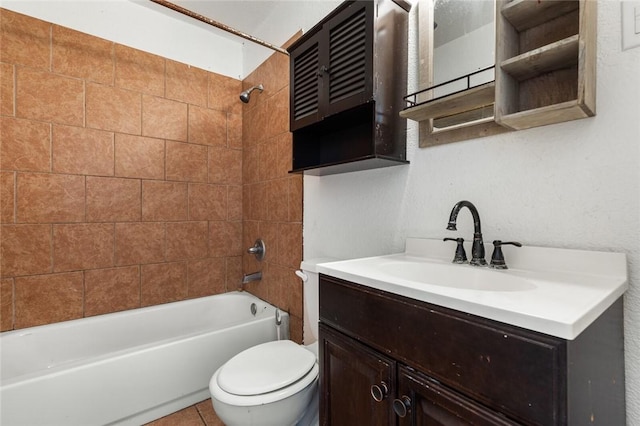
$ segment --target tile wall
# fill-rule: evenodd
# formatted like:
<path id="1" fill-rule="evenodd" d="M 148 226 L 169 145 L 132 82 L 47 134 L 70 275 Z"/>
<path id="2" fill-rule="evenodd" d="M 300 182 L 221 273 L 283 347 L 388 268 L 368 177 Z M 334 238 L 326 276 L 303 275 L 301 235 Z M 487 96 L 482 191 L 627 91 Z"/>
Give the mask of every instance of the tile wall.
<path id="1" fill-rule="evenodd" d="M 300 279 L 295 276 L 294 271 L 299 268 L 302 257 L 303 179 L 302 175 L 288 173 L 291 168 L 292 135 L 289 131 L 289 58 L 276 52 L 242 82 L 244 89 L 260 84 L 264 86 L 264 92 L 253 91 L 249 103 L 244 105 L 243 116 L 243 249 L 252 246 L 257 238 L 263 238 L 267 252 L 264 262 L 258 262 L 253 255 L 243 253 L 243 271 L 248 272 L 263 271 L 263 280 L 244 286 L 247 290 L 289 312 L 291 321 L 290 327 L 292 339 L 301 343 L 303 322 L 303 289 Z"/>
<path id="2" fill-rule="evenodd" d="M 98 38 L 2 9 L 0 19 L 0 257 L 1 291 L 0 330 L 10 330 L 224 292 L 238 288 L 242 274 L 243 232 L 243 168 L 242 105 L 238 99 L 242 82 Z M 286 127 L 280 124 L 278 136 L 286 140 Z M 286 222 L 275 222 L 289 236 Z M 271 102 L 279 102 L 285 95 L 279 94 Z"/>

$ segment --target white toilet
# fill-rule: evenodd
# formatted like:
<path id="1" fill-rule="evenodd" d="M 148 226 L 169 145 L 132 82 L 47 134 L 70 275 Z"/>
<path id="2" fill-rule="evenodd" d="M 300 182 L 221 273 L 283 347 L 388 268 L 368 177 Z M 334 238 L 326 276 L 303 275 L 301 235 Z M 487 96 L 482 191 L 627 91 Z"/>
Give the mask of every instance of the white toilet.
<path id="1" fill-rule="evenodd" d="M 209 387 L 215 412 L 227 426 L 247 426 L 251 425 L 270 426 L 310 426 L 318 424 L 318 384 L 319 368 L 317 360 L 317 349 L 319 294 L 318 274 L 315 265 L 335 259 L 315 259 L 301 262 L 301 271 L 295 272 L 304 281 L 305 323 L 305 342 L 308 346 L 301 346 L 290 340 L 272 341 L 255 346 L 244 351 L 235 356 L 216 371 L 210 381 Z"/>

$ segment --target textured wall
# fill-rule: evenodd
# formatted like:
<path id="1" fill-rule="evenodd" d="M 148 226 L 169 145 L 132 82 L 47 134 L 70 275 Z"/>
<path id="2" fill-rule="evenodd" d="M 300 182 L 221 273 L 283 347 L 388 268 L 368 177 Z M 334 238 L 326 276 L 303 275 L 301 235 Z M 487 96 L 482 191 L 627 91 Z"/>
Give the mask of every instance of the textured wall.
<path id="1" fill-rule="evenodd" d="M 1 220 L 0 267 L 2 291 L 1 330 L 9 330 L 213 294 L 237 288 L 241 279 L 242 203 L 242 110 L 237 98 L 242 82 L 3 9 L 1 13 L 0 88 L 1 139 L 0 154 L 0 206 Z"/>
<path id="2" fill-rule="evenodd" d="M 472 237 L 472 219 L 467 211 L 459 215 L 459 232 L 453 233 L 445 230 L 450 210 L 458 200 L 468 199 L 477 206 L 481 216 L 485 241 L 496 239 L 519 241 L 526 245 L 561 247 L 622 252 L 628 255 L 630 288 L 625 297 L 625 347 L 628 425 L 640 425 L 640 101 L 640 48 L 621 52 L 620 30 L 620 3 L 616 1 L 599 1 L 598 13 L 597 117 L 426 149 L 417 149 L 417 126 L 411 122 L 408 153 L 411 165 L 378 170 L 323 177 L 305 177 L 304 238 L 304 258 L 332 256 L 349 258 L 403 251 L 405 237 L 440 238 L 457 234 L 467 239 Z M 409 69 L 416 82 L 416 28 L 413 24 L 410 50 L 414 65 Z"/>

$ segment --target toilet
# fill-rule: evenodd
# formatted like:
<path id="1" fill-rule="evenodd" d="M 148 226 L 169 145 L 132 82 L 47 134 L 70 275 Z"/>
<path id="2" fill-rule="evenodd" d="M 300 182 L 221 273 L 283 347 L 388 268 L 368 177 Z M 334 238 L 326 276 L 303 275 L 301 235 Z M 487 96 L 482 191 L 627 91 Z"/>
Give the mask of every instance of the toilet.
<path id="1" fill-rule="evenodd" d="M 305 342 L 307 346 L 300 345 L 290 340 L 281 340 L 264 343 L 250 348 L 236 355 L 216 371 L 210 381 L 209 388 L 214 409 L 219 418 L 228 426 L 247 426 L 251 425 L 270 426 L 313 426 L 318 424 L 318 381 L 319 373 L 317 340 L 318 330 L 319 286 L 316 265 L 336 259 L 315 259 L 301 262 L 301 270 L 295 272 L 304 282 L 305 327 Z"/>

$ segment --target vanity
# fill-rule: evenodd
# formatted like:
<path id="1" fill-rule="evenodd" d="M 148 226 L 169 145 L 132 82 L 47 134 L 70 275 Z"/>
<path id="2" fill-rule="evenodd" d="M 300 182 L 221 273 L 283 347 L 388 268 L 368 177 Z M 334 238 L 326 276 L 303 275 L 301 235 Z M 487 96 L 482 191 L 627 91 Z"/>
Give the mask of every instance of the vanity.
<path id="1" fill-rule="evenodd" d="M 587 425 L 598 424 L 610 426 L 625 424 L 623 332 L 623 294 L 627 287 L 625 254 L 531 247 L 504 247 L 509 269 L 501 271 L 451 263 L 452 247 L 440 240 L 408 239 L 405 253 L 320 264 L 320 317 L 321 425 Z"/>

